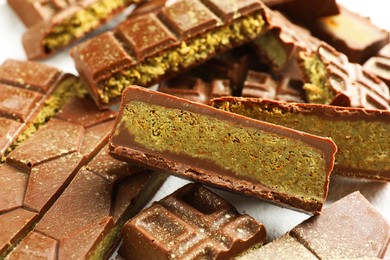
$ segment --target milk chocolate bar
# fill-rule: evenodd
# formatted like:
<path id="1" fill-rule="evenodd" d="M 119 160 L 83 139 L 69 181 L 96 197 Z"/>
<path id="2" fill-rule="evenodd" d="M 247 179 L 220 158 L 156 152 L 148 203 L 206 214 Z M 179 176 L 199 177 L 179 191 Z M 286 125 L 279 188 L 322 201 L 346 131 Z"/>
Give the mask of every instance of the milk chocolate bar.
<path id="1" fill-rule="evenodd" d="M 6 155 L 19 143 L 26 139 L 31 135 L 43 124 L 58 111 L 69 97 L 83 91 L 79 82 L 75 76 L 64 73 L 52 67 L 42 64 L 31 62 L 13 60 L 9 59 L 4 62 L 0 67 L 0 162 L 4 161 Z"/>
<path id="2" fill-rule="evenodd" d="M 320 215 L 312 217 L 301 223 L 281 238 L 262 247 L 255 249 L 251 249 L 236 258 L 240 260 L 271 259 L 374 259 L 386 259 L 386 251 L 389 247 L 390 237 L 390 226 L 386 219 L 357 191 L 335 202 L 328 207 L 324 209 Z"/>
<path id="3" fill-rule="evenodd" d="M 259 0 L 236 1 L 225 1 L 209 0 L 205 1 L 193 0 L 180 0 L 166 5 L 157 14 L 149 13 L 130 18 L 116 27 L 114 31 L 107 32 L 79 45 L 72 49 L 72 56 L 81 78 L 88 87 L 91 94 L 99 107 L 106 107 L 119 100 L 120 95 L 125 87 L 133 84 L 146 87 L 175 75 L 189 68 L 206 61 L 217 54 L 250 41 L 260 34 L 264 23 L 263 16 L 263 5 Z"/>
<path id="4" fill-rule="evenodd" d="M 375 57 L 372 57 L 364 63 L 364 68 L 368 71 L 372 73 L 382 80 L 390 87 L 390 44 L 388 44 L 384 47 L 383 47 Z"/>
<path id="5" fill-rule="evenodd" d="M 113 110 L 99 111 L 91 99 L 85 99 L 73 97 L 65 105 L 59 113 L 42 127 L 32 136 L 25 141 L 8 155 L 4 164 L 0 166 L 0 185 L 1 189 L 0 212 L 0 224 L 2 228 L 0 233 L 0 258 L 4 257 L 29 231 L 51 206 L 71 181 L 81 166 L 90 160 L 107 141 L 108 134 L 113 125 L 113 119 L 116 114 Z"/>
<path id="6" fill-rule="evenodd" d="M 151 90 L 133 86 L 125 90 L 119 114 L 110 138 L 110 152 L 116 158 L 167 171 L 173 174 L 237 192 L 253 196 L 308 212 L 316 213 L 320 211 L 327 194 L 329 175 L 333 167 L 334 154 L 337 149 L 331 140 L 262 122 L 216 109 L 209 106 L 175 97 Z"/>
<path id="7" fill-rule="evenodd" d="M 255 119 L 271 123 L 276 124 L 317 135 L 331 138 L 336 144 L 338 148 L 335 159 L 335 164 L 333 173 L 354 177 L 385 181 L 390 181 L 390 166 L 389 162 L 390 154 L 390 138 L 389 134 L 390 128 L 390 111 L 373 110 L 354 108 L 339 107 L 315 104 L 290 103 L 250 98 L 242 98 L 226 97 L 212 100 L 213 106 L 223 110 L 235 113 Z"/>
<path id="8" fill-rule="evenodd" d="M 367 59 L 373 56 L 383 47 L 389 42 L 390 33 L 371 23 L 370 19 L 353 12 L 344 7 L 339 5 L 340 14 L 319 18 L 315 20 L 308 21 L 305 26 L 310 29 L 314 36 L 325 41 L 339 51 L 345 54 L 351 62 L 363 64 Z"/>
<path id="9" fill-rule="evenodd" d="M 108 155 L 107 145 L 105 146 L 91 162 L 82 168 L 62 194 L 34 228 L 9 255 L 10 259 L 21 257 L 28 258 L 38 255 L 57 255 L 56 259 L 103 259 L 111 247 L 116 241 L 125 222 L 136 214 L 150 199 L 159 188 L 166 176 L 139 167 L 115 160 Z M 52 241 L 43 248 L 39 244 L 44 240 Z"/>
<path id="10" fill-rule="evenodd" d="M 144 210 L 125 224 L 123 231 L 124 240 L 119 250 L 120 255 L 127 259 L 227 259 L 231 258 L 255 244 L 261 244 L 265 243 L 266 233 L 264 226 L 246 214 L 239 214 L 232 205 L 199 184 L 188 184 L 160 201 L 154 202 L 152 206 Z"/>
<path id="11" fill-rule="evenodd" d="M 142 0 L 84 0 L 72 1 L 40 0 L 34 1 L 26 0 L 8 0 L 9 4 L 25 24 L 28 28 L 23 37 L 23 45 L 28 58 L 31 60 L 45 58 L 55 53 L 104 24 L 114 16 L 119 13 L 131 4 L 140 2 Z"/>
<path id="12" fill-rule="evenodd" d="M 302 66 L 308 83 L 304 85 L 307 100 L 312 103 L 317 103 L 334 105 L 386 110 L 390 109 L 389 103 L 390 99 L 389 89 L 387 85 L 374 75 L 365 70 L 360 64 L 350 63 L 345 55 L 336 51 L 334 48 L 326 44 L 321 44 L 318 48 L 317 52 L 313 53 L 301 52 Z"/>

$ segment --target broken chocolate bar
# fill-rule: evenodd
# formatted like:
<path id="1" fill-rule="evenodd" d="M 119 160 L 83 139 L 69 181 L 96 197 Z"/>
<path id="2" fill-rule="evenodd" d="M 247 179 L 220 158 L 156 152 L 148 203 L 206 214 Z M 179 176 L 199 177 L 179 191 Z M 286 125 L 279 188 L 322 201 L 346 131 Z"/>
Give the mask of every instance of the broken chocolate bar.
<path id="1" fill-rule="evenodd" d="M 80 95 L 83 91 L 77 78 L 72 75 L 63 73 L 55 68 L 42 64 L 31 62 L 12 60 L 6 60 L 0 67 L 0 162 L 4 161 L 6 155 L 20 143 L 31 135 L 43 124 L 58 111 L 70 96 L 75 95 Z"/>
<path id="2" fill-rule="evenodd" d="M 339 107 L 315 104 L 304 104 L 298 103 L 294 104 L 260 99 L 226 97 L 212 100 L 213 106 L 223 110 L 239 114 L 251 118 L 276 124 L 317 135 L 331 138 L 336 144 L 338 148 L 336 155 L 333 173 L 354 177 L 385 181 L 390 181 L 390 166 L 389 162 L 390 154 L 390 111 L 374 110 Z"/>
<path id="3" fill-rule="evenodd" d="M 0 198 L 0 224 L 2 228 L 0 234 L 0 258 L 4 257 L 29 231 L 51 206 L 74 177 L 80 167 L 91 159 L 107 141 L 109 131 L 112 129 L 115 112 L 111 110 L 99 111 L 91 99 L 73 97 L 67 102 L 59 113 L 33 135 L 14 150 L 8 155 L 4 164 L 0 165 Z"/>
<path id="4" fill-rule="evenodd" d="M 167 171 L 173 174 L 237 192 L 253 196 L 308 212 L 319 213 L 327 195 L 329 175 L 332 169 L 336 147 L 331 140 L 315 136 L 219 110 L 199 103 L 189 101 L 144 88 L 132 86 L 126 89 L 123 95 L 120 111 L 110 138 L 110 151 L 116 158 Z"/>
<path id="5" fill-rule="evenodd" d="M 304 24 L 310 29 L 313 35 L 326 42 L 347 56 L 350 62 L 363 64 L 367 59 L 375 55 L 383 47 L 389 42 L 390 33 L 371 23 L 370 19 L 353 12 L 340 5 L 339 8 L 341 14 L 320 18 L 315 20 L 311 20 Z"/>
<path id="6" fill-rule="evenodd" d="M 173 76 L 179 72 L 206 61 L 217 54 L 250 41 L 260 34 L 264 23 L 263 16 L 263 4 L 257 0 L 238 1 L 232 0 L 223 2 L 214 0 L 201 1 L 197 0 L 178 0 L 163 7 L 158 14 L 148 13 L 131 18 L 118 25 L 114 31 L 107 32 L 79 45 L 72 49 L 72 56 L 79 74 L 99 107 L 108 107 L 113 103 L 118 101 L 124 88 L 133 84 L 146 87 Z"/>
<path id="7" fill-rule="evenodd" d="M 372 73 L 385 82 L 390 89 L 390 44 L 386 44 L 388 45 L 384 46 L 377 55 L 378 56 L 372 57 L 364 63 L 364 68 L 368 71 Z"/>
<path id="8" fill-rule="evenodd" d="M 265 243 L 266 233 L 264 226 L 251 217 L 245 214 L 239 214 L 235 208 L 224 200 L 199 184 L 188 184 L 180 189 L 144 210 L 125 225 L 123 231 L 124 240 L 119 250 L 120 255 L 127 259 L 230 259 L 241 252 L 256 244 L 261 244 Z"/>
<path id="9" fill-rule="evenodd" d="M 390 226 L 386 219 L 357 191 L 335 202 L 323 210 L 321 214 L 310 218 L 297 226 L 284 236 L 262 247 L 248 250 L 236 259 L 241 260 L 268 259 L 359 259 L 383 259 L 390 244 Z"/>
<path id="10" fill-rule="evenodd" d="M 24 0 L 7 0 L 10 5 L 28 28 L 27 32 L 23 36 L 23 45 L 28 58 L 33 59 L 44 58 L 57 52 L 105 23 L 132 3 L 137 3 L 141 0 L 104 0 L 72 1 L 40 0 L 36 1 Z"/>

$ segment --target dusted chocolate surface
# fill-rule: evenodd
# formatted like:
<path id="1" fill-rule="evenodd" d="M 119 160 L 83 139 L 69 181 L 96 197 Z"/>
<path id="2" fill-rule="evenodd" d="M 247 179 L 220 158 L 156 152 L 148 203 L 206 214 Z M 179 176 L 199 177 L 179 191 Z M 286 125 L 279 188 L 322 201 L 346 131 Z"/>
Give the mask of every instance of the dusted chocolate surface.
<path id="1" fill-rule="evenodd" d="M 242 251 L 255 244 L 264 244 L 266 230 L 263 225 L 246 214 L 239 214 L 234 207 L 215 194 L 198 184 L 189 184 L 144 210 L 125 224 L 123 232 L 124 240 L 118 252 L 126 259 L 171 259 L 180 258 L 196 259 L 200 258 L 215 259 L 225 259 L 233 257 Z"/>
<path id="2" fill-rule="evenodd" d="M 166 170 L 178 175 L 246 194 L 269 200 L 312 212 L 319 212 L 327 193 L 328 177 L 333 165 L 334 154 L 336 149 L 332 141 L 299 132 L 216 110 L 210 107 L 153 91 L 137 87 L 130 87 L 125 91 L 118 118 L 110 139 L 110 152 L 119 158 Z M 251 164 L 246 163 L 251 157 Z M 291 161 L 296 163 L 291 168 Z M 310 178 L 310 185 L 306 182 Z M 241 185 L 233 184 L 237 182 Z"/>

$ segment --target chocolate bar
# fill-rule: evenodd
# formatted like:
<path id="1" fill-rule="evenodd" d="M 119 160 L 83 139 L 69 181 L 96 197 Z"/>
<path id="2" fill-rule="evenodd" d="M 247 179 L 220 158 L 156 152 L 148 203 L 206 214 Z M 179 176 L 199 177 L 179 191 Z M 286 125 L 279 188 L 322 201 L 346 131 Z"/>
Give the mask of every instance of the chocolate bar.
<path id="1" fill-rule="evenodd" d="M 298 225 L 285 235 L 277 240 L 257 249 L 252 249 L 248 250 L 239 257 L 236 258 L 240 260 L 267 259 L 381 259 L 386 258 L 386 251 L 389 247 L 390 237 L 390 226 L 387 220 L 357 191 L 335 202 L 323 210 L 321 214 L 310 218 Z"/>
<path id="2" fill-rule="evenodd" d="M 364 63 L 364 68 L 368 71 L 372 73 L 382 80 L 390 87 L 390 44 L 388 44 L 384 47 L 383 47 L 375 57 L 372 57 Z"/>
<path id="3" fill-rule="evenodd" d="M 13 60 L 9 59 L 4 62 L 0 67 L 0 163 L 4 161 L 6 155 L 20 143 L 31 135 L 51 117 L 53 117 L 70 96 L 75 95 L 80 95 L 83 91 L 79 82 L 75 76 L 64 73 L 52 67 L 42 64 L 31 62 Z"/>
<path id="4" fill-rule="evenodd" d="M 114 1 L 110 0 L 68 1 L 44 0 L 33 1 L 27 0 L 7 0 L 9 4 L 20 18 L 24 22 L 28 29 L 23 36 L 23 46 L 29 60 L 45 58 L 55 53 L 104 24 L 131 4 L 140 2 L 140 0 L 118 0 Z"/>
<path id="5" fill-rule="evenodd" d="M 337 149 L 331 140 L 262 122 L 216 109 L 205 105 L 139 87 L 131 86 L 124 91 L 120 111 L 109 141 L 111 154 L 119 159 L 137 163 L 152 168 L 161 169 L 176 175 L 215 186 L 295 208 L 303 211 L 316 213 L 320 211 L 327 194 L 329 175 L 333 167 L 334 154 Z"/>
<path id="6" fill-rule="evenodd" d="M 354 177 L 385 181 L 390 181 L 390 166 L 389 162 L 390 152 L 390 138 L 388 134 L 390 130 L 390 111 L 372 110 L 354 108 L 338 107 L 325 105 L 296 103 L 296 104 L 251 98 L 242 98 L 226 97 L 212 100 L 213 106 L 220 109 L 238 114 L 258 120 L 276 124 L 317 135 L 331 138 L 336 144 L 338 148 L 335 159 L 335 164 L 333 173 Z"/>
<path id="7" fill-rule="evenodd" d="M 260 34 L 264 23 L 263 16 L 263 5 L 259 0 L 236 1 L 226 1 L 208 0 L 203 3 L 198 0 L 180 0 L 163 7 L 158 14 L 148 13 L 131 18 L 118 25 L 114 31 L 107 32 L 79 45 L 72 49 L 72 56 L 81 78 L 89 90 L 98 106 L 104 108 L 118 101 L 123 89 L 132 84 L 146 87 L 165 79 L 172 77 L 176 74 L 204 62 L 217 54 L 250 41 Z"/>
<path id="8" fill-rule="evenodd" d="M 255 244 L 264 244 L 266 237 L 265 227 L 247 214 L 239 214 L 235 208 L 224 200 L 199 184 L 188 184 L 160 201 L 154 202 L 152 206 L 144 210 L 135 217 L 125 224 L 123 231 L 124 240 L 119 250 L 119 254 L 126 259 L 171 259 L 175 258 L 182 259 L 230 259 Z"/>
<path id="9" fill-rule="evenodd" d="M 91 99 L 73 97 L 67 102 L 59 113 L 8 155 L 4 164 L 0 166 L 0 184 L 1 190 L 0 211 L 0 224 L 2 228 L 0 236 L 0 258 L 5 257 L 10 250 L 27 234 L 56 200 L 73 178 L 81 166 L 87 162 L 106 144 L 109 132 L 113 125 L 113 120 L 116 114 L 113 110 L 99 111 Z"/>
<path id="10" fill-rule="evenodd" d="M 353 12 L 344 7 L 339 5 L 340 14 L 332 16 L 323 17 L 315 20 L 308 21 L 305 25 L 317 37 L 325 41 L 339 51 L 346 55 L 350 62 L 363 64 L 367 59 L 373 56 L 383 47 L 389 42 L 390 33 L 371 23 L 370 19 Z"/>
<path id="11" fill-rule="evenodd" d="M 165 179 L 166 175 L 154 173 L 137 166 L 118 161 L 110 157 L 107 152 L 106 145 L 91 162 L 82 168 L 62 194 L 34 228 L 9 255 L 10 259 L 21 257 L 28 258 L 38 255 L 57 255 L 57 259 L 85 259 L 89 258 L 96 259 L 103 259 L 118 237 L 122 227 L 127 220 L 135 215 L 151 198 Z M 39 246 L 45 239 L 51 243 L 44 242 L 45 247 Z"/>
<path id="12" fill-rule="evenodd" d="M 364 69 L 360 64 L 350 63 L 345 55 L 336 51 L 334 48 L 326 44 L 321 44 L 318 48 L 317 52 L 313 53 L 307 53 L 301 52 L 302 66 L 308 82 L 304 87 L 306 94 L 306 99 L 311 103 L 316 103 L 372 109 L 389 110 L 390 108 L 389 102 L 390 100 L 389 88 L 385 83 L 375 76 Z"/>

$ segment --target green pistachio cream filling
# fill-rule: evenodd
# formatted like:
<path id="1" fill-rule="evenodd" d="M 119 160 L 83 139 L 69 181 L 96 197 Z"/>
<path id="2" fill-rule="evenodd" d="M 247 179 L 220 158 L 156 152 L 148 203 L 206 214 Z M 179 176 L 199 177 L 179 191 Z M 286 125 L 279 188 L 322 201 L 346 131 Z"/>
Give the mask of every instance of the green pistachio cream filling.
<path id="1" fill-rule="evenodd" d="M 44 38 L 43 45 L 47 53 L 49 53 L 54 50 L 63 47 L 67 45 L 72 41 L 83 36 L 86 33 L 98 27 L 102 20 L 106 19 L 109 16 L 116 10 L 131 3 L 135 3 L 139 1 L 136 0 L 105 0 L 101 1 L 98 1 L 79 11 L 67 19 L 63 22 L 52 27 L 49 34 Z"/>
<path id="2" fill-rule="evenodd" d="M 288 127 L 305 132 L 320 136 L 329 137 L 336 143 L 338 150 L 335 156 L 335 165 L 353 169 L 365 169 L 375 171 L 390 171 L 390 166 L 389 160 L 390 156 L 390 124 L 378 121 L 352 120 L 347 121 L 343 119 L 338 120 L 318 115 L 310 115 L 303 113 L 293 113 L 276 107 L 264 105 L 252 105 L 239 102 L 224 102 L 214 105 L 219 109 L 232 112 L 258 120 L 264 121 Z"/>
<path id="3" fill-rule="evenodd" d="M 219 51 L 225 49 L 229 46 L 245 42 L 255 38 L 261 33 L 264 21 L 260 12 L 249 16 L 238 18 L 229 25 L 223 26 L 198 37 L 187 42 L 183 42 L 178 46 L 171 49 L 147 58 L 140 63 L 115 73 L 109 78 L 104 80 L 98 84 L 98 91 L 101 101 L 105 103 L 109 103 L 110 99 L 118 97 L 127 86 L 132 85 L 146 86 L 161 76 L 167 74 L 176 72 L 183 68 L 191 67 L 189 66 L 206 60 Z"/>
<path id="4" fill-rule="evenodd" d="M 260 49 L 263 54 L 273 65 L 277 70 L 281 70 L 286 62 L 287 60 L 287 54 L 283 47 L 278 40 L 273 31 L 268 31 L 268 32 L 255 39 L 254 42 Z"/>
<path id="5" fill-rule="evenodd" d="M 154 152 L 163 153 L 167 152 L 209 162 L 221 169 L 220 174 L 240 178 L 246 178 L 259 183 L 277 192 L 298 197 L 306 201 L 323 201 L 324 196 L 325 168 L 325 160 L 322 152 L 302 141 L 251 127 L 239 125 L 207 115 L 199 114 L 178 109 L 164 107 L 139 101 L 131 101 L 125 108 L 121 123 L 125 126 L 133 137 L 136 144 Z"/>

